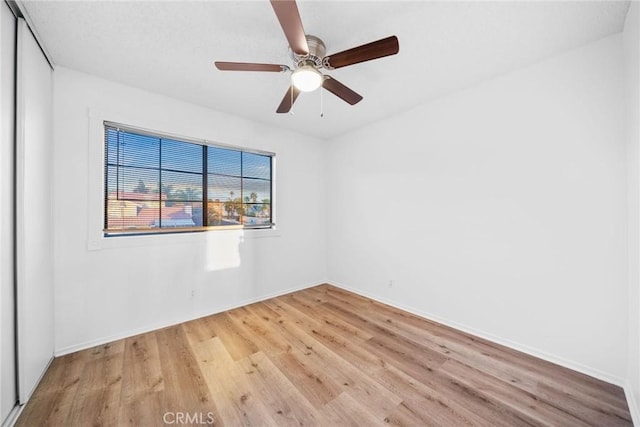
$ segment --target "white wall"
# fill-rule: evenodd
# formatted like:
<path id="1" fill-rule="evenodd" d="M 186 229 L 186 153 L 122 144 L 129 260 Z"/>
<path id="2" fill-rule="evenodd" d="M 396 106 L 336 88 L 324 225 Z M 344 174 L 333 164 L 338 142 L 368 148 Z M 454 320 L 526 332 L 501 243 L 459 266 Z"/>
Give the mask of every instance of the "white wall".
<path id="1" fill-rule="evenodd" d="M 621 382 L 627 371 L 627 295 L 626 182 L 621 35 L 618 34 L 440 99 L 384 121 L 332 140 L 328 152 L 328 247 L 328 281 L 384 301 L 605 378 Z"/>
<path id="2" fill-rule="evenodd" d="M 15 351 L 14 266 L 14 161 L 15 99 L 14 95 L 15 39 L 16 19 L 5 2 L 0 2 L 0 150 L 0 314 L 0 424 L 4 421 L 17 402 Z"/>
<path id="3" fill-rule="evenodd" d="M 640 176 L 639 172 L 640 160 L 640 134 L 639 130 L 640 112 L 639 106 L 640 90 L 639 82 L 640 78 L 640 8 L 638 2 L 631 2 L 625 23 L 623 35 L 623 40 L 625 63 L 625 90 L 626 96 L 627 142 L 629 217 L 629 326 L 628 386 L 627 393 L 633 394 L 629 404 L 635 406 L 633 413 L 638 417 L 640 413 L 640 252 L 640 211 L 639 207 L 640 195 Z M 640 425 L 640 419 L 636 417 L 635 423 Z"/>
<path id="4" fill-rule="evenodd" d="M 55 282 L 56 291 L 55 308 L 56 352 L 60 354 L 101 342 L 219 311 L 261 298 L 325 281 L 325 217 L 324 168 L 326 148 L 320 141 L 129 87 L 63 68 L 57 67 L 54 81 L 55 105 L 54 154 Z M 102 144 L 100 122 L 103 118 L 131 125 L 243 147 L 276 152 L 276 231 L 219 231 L 164 236 L 101 238 L 102 210 Z"/>

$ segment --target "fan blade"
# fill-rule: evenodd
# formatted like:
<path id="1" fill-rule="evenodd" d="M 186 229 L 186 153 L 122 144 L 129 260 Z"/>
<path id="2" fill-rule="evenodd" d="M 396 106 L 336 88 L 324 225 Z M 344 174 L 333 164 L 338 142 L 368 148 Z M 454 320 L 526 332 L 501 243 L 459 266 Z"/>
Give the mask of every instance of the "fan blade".
<path id="1" fill-rule="evenodd" d="M 294 53 L 298 55 L 305 55 L 309 54 L 309 49 L 299 13 L 295 0 L 270 0 L 271 4 L 288 41 L 289 45 Z"/>
<path id="2" fill-rule="evenodd" d="M 282 65 L 270 64 L 250 63 L 228 62 L 223 62 L 217 61 L 213 63 L 219 70 L 228 71 L 256 71 L 277 72 L 281 72 L 289 69 L 289 67 Z"/>
<path id="3" fill-rule="evenodd" d="M 399 53 L 399 44 L 396 36 L 391 36 L 386 38 L 353 48 L 331 55 L 325 57 L 323 62 L 329 65 L 329 69 L 334 69 L 387 56 L 393 55 Z"/>
<path id="4" fill-rule="evenodd" d="M 295 86 L 291 85 L 287 91 L 280 104 L 276 112 L 279 113 L 286 113 L 290 111 L 294 102 L 297 98 L 300 92 Z"/>
<path id="5" fill-rule="evenodd" d="M 323 87 L 332 93 L 351 105 L 353 105 L 361 101 L 363 97 L 333 78 L 329 76 L 325 76 L 325 79 L 323 83 Z"/>

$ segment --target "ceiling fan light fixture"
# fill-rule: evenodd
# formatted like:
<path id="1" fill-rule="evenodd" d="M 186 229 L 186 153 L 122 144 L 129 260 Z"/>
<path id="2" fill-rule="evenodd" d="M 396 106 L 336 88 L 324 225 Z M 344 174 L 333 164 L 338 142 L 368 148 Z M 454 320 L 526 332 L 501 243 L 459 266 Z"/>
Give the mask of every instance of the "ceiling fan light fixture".
<path id="1" fill-rule="evenodd" d="M 311 65 L 303 65 L 294 71 L 291 76 L 291 81 L 294 86 L 301 91 L 306 92 L 310 92 L 319 88 L 322 84 L 323 80 L 323 76 L 316 68 Z"/>

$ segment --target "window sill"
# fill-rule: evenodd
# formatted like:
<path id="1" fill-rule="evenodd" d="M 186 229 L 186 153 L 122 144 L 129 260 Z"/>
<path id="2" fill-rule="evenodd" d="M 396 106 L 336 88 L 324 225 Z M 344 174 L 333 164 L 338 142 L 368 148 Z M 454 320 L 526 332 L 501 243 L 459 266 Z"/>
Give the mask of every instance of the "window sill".
<path id="1" fill-rule="evenodd" d="M 87 243 L 87 250 L 92 251 L 107 249 L 152 246 L 191 243 L 201 242 L 211 239 L 215 239 L 216 235 L 236 235 L 240 238 L 245 239 L 250 239 L 273 238 L 281 237 L 281 231 L 275 228 L 265 229 L 255 229 L 228 228 L 224 229 L 215 229 L 196 232 L 137 234 L 130 235 L 126 234 L 107 236 L 102 236 L 98 239 L 89 240 Z"/>

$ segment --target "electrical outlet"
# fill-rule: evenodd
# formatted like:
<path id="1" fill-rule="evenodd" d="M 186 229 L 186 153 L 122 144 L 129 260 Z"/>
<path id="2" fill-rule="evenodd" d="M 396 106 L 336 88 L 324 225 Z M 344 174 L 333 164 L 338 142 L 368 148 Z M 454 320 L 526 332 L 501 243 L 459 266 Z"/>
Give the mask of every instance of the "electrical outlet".
<path id="1" fill-rule="evenodd" d="M 394 280 L 389 280 L 388 286 L 390 287 L 388 288 L 393 288 L 394 286 Z"/>

